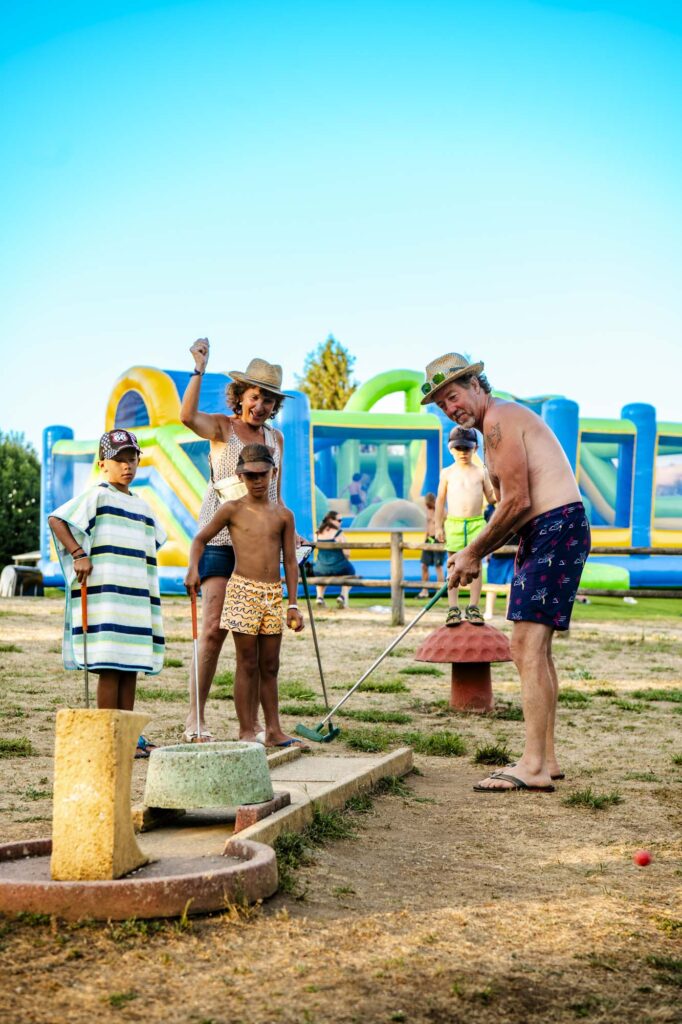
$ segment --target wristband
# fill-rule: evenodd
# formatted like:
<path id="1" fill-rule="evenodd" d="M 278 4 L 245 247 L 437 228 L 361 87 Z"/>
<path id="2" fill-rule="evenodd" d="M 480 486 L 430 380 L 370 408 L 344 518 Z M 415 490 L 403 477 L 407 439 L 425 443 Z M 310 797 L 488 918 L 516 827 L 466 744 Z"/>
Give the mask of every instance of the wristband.
<path id="1" fill-rule="evenodd" d="M 191 374 L 192 377 L 197 376 L 203 376 L 205 372 L 206 371 L 201 371 L 195 368 L 195 369 Z"/>
<path id="2" fill-rule="evenodd" d="M 299 610 L 299 608 L 297 604 L 289 604 L 287 610 L 287 611 L 294 610 Z"/>
<path id="3" fill-rule="evenodd" d="M 77 547 L 77 548 L 70 552 L 69 553 L 73 559 L 74 558 L 76 557 L 76 553 L 80 551 L 84 553 L 84 549 L 80 548 L 82 547 Z"/>
<path id="4" fill-rule="evenodd" d="M 87 554 L 84 554 L 73 557 L 73 561 L 82 560 L 83 558 L 87 558 L 89 557 Z"/>

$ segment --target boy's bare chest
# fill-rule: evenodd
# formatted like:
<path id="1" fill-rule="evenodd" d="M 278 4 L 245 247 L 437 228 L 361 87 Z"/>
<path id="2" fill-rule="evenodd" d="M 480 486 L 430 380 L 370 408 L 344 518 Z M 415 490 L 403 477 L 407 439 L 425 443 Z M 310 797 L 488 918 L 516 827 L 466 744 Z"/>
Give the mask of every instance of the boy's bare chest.
<path id="1" fill-rule="evenodd" d="M 282 530 L 282 520 L 279 511 L 274 508 L 245 508 L 237 515 L 230 530 L 233 535 L 238 534 L 243 541 L 255 544 L 267 544 L 270 540 L 279 542 Z"/>
<path id="2" fill-rule="evenodd" d="M 462 494 L 473 494 L 480 493 L 482 485 L 482 473 L 476 466 L 471 468 L 463 469 L 456 468 L 450 473 L 448 481 L 448 490 Z"/>

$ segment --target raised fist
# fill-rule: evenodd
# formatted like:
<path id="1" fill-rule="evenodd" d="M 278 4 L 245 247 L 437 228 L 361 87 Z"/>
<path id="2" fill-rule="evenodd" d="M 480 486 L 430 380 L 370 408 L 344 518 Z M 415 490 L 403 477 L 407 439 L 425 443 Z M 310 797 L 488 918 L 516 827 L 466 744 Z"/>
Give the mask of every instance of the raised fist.
<path id="1" fill-rule="evenodd" d="M 195 362 L 195 366 L 197 370 L 203 373 L 207 365 L 209 353 L 209 342 L 207 338 L 198 338 L 189 349 L 194 358 Z"/>

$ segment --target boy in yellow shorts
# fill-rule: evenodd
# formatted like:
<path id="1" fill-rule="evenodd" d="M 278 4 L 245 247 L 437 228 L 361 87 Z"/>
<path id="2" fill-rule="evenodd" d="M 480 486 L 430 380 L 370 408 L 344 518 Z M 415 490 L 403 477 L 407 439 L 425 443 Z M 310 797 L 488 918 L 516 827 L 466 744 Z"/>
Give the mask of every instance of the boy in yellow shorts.
<path id="1" fill-rule="evenodd" d="M 445 542 L 448 553 L 460 551 L 469 544 L 486 525 L 482 511 L 485 498 L 494 505 L 496 498 L 485 466 L 473 465 L 473 456 L 477 446 L 476 430 L 457 427 L 450 432 L 448 447 L 455 460 L 453 465 L 442 470 L 436 502 L 436 539 L 441 543 Z M 465 612 L 466 621 L 476 625 L 484 625 L 484 619 L 479 607 L 482 584 L 481 575 L 469 584 L 470 600 Z M 446 620 L 446 626 L 457 626 L 463 621 L 458 601 L 459 591 L 457 587 L 448 590 L 449 608 Z"/>
<path id="2" fill-rule="evenodd" d="M 302 631 L 304 623 L 296 602 L 298 583 L 298 566 L 296 561 L 294 516 L 290 510 L 268 498 L 268 488 L 276 469 L 271 450 L 262 444 L 248 444 L 242 450 L 235 470 L 248 491 L 244 497 L 222 504 L 209 524 L 198 533 L 191 546 L 189 566 L 185 581 L 188 592 L 198 592 L 200 584 L 198 565 L 206 545 L 222 528 L 229 527 L 236 560 L 234 572 L 228 581 L 220 626 L 232 631 L 236 652 L 234 699 L 241 740 L 256 742 L 259 728 L 257 719 L 259 701 L 262 706 L 265 720 L 265 745 L 284 747 L 304 744 L 283 732 L 279 719 L 277 685 L 282 634 L 282 586 L 280 580 L 280 555 L 283 551 L 284 571 L 288 595 L 287 626 L 297 632 Z"/>

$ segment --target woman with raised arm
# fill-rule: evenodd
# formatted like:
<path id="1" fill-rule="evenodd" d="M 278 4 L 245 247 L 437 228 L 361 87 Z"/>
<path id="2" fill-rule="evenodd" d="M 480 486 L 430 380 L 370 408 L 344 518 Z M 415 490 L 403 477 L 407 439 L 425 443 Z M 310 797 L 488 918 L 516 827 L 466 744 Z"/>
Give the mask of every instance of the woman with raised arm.
<path id="1" fill-rule="evenodd" d="M 226 389 L 226 401 L 232 413 L 208 414 L 199 411 L 201 382 L 208 363 L 209 343 L 207 338 L 200 338 L 190 347 L 196 365 L 183 397 L 181 412 L 181 422 L 210 443 L 210 480 L 199 515 L 198 530 L 210 523 L 222 500 L 241 496 L 233 490 L 240 485 L 235 475 L 238 458 L 244 445 L 255 443 L 265 444 L 272 452 L 276 468 L 271 484 L 271 500 L 280 501 L 283 435 L 268 422 L 277 414 L 285 397 L 281 389 L 283 368 L 258 358 L 252 359 L 244 371 L 229 370 L 232 380 Z M 235 562 L 229 531 L 223 528 L 206 549 L 199 564 L 202 598 L 201 630 L 199 648 L 199 708 L 197 709 L 193 664 L 190 673 L 190 707 L 183 736 L 184 742 L 209 741 L 214 739 L 204 724 L 205 707 L 227 631 L 219 626 L 227 582 L 232 573 Z M 253 730 L 256 734 L 262 728 L 258 722 L 258 696 L 256 692 L 253 710 Z"/>

